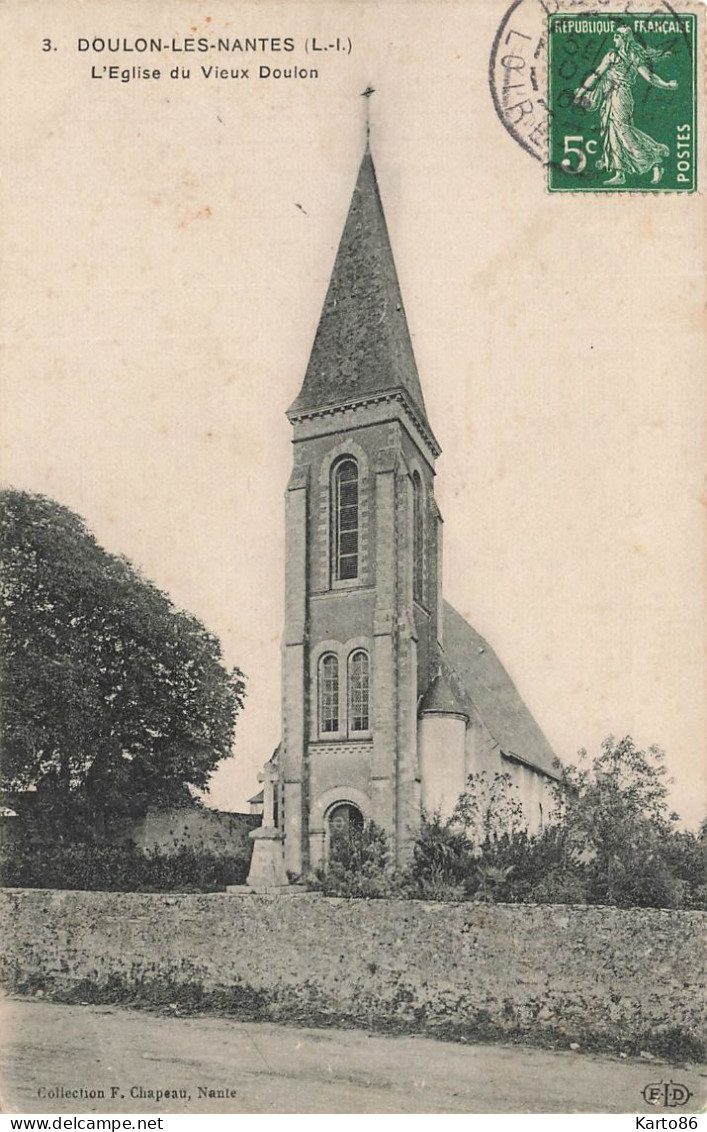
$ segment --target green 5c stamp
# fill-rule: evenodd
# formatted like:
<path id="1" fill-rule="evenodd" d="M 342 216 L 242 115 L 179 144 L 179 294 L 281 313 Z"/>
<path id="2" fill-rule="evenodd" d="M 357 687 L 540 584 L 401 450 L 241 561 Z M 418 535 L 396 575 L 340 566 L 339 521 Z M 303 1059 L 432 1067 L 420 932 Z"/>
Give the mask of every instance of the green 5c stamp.
<path id="1" fill-rule="evenodd" d="M 696 15 L 670 11 L 659 13 L 552 14 L 548 20 L 549 161 L 548 188 L 556 192 L 634 192 L 693 191 L 696 187 Z"/>

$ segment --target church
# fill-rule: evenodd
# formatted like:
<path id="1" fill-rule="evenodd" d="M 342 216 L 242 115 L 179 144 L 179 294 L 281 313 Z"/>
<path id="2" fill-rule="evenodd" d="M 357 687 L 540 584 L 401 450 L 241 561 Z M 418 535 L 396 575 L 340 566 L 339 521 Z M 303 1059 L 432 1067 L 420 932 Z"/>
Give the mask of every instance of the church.
<path id="1" fill-rule="evenodd" d="M 558 763 L 543 734 L 492 648 L 442 596 L 442 519 L 434 494 L 435 462 L 442 451 L 427 416 L 371 153 L 367 146 L 360 167 L 303 384 L 287 415 L 292 426 L 293 466 L 286 493 L 286 596 L 282 659 L 282 739 L 263 773 L 263 827 L 251 834 L 255 842 L 249 884 L 274 885 L 298 878 L 325 862 L 331 837 L 373 820 L 388 833 L 398 863 L 404 861 L 424 810 L 450 814 L 471 773 L 508 772 L 517 786 L 529 830 L 538 830 L 549 810 Z"/>

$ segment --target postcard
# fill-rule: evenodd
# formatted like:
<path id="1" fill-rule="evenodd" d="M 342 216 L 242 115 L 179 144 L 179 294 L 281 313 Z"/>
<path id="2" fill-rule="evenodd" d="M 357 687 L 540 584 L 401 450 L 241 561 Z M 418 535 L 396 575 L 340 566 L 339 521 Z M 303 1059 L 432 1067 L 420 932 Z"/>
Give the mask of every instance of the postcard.
<path id="1" fill-rule="evenodd" d="M 680 1116 L 698 1111 L 704 882 L 698 876 L 705 817 L 705 270 L 704 7 L 690 0 L 235 0 L 3 2 L 2 403 L 4 718 L 2 824 L 5 1005 L 2 1108 L 11 1113 L 354 1113 L 630 1112 Z"/>

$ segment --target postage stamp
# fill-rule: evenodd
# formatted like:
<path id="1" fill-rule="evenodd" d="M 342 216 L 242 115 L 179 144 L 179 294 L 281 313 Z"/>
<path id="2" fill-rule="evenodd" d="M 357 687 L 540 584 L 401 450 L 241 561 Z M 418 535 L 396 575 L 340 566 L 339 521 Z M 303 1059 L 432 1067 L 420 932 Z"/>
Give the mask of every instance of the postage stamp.
<path id="1" fill-rule="evenodd" d="M 696 19 L 694 13 L 605 13 L 555 14 L 548 16 L 548 189 L 554 192 L 635 192 L 694 191 L 696 187 Z"/>

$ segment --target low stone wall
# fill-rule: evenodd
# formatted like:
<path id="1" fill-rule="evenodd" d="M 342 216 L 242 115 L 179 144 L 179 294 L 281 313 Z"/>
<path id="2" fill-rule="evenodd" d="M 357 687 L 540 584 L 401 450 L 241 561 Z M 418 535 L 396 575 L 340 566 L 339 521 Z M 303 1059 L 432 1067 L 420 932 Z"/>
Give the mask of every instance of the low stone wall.
<path id="1" fill-rule="evenodd" d="M 419 1031 L 460 1038 L 511 1038 L 535 1041 L 578 1041 L 582 1047 L 694 1051 L 700 1038 L 704 992 L 703 968 L 705 913 L 588 907 L 459 904 L 331 899 L 312 894 L 282 897 L 99 893 L 9 889 L 0 891 L 1 952 L 0 979 L 12 988 L 92 1000 L 129 998 L 227 1010 L 241 1016 Z"/>
<path id="2" fill-rule="evenodd" d="M 262 817 L 250 814 L 213 810 L 206 807 L 175 807 L 170 809 L 150 811 L 145 817 L 127 820 L 113 831 L 111 840 L 115 843 L 131 840 L 140 850 L 155 851 L 168 855 L 177 853 L 181 849 L 186 848 L 221 856 L 243 855 L 249 856 L 253 848 L 249 837 L 250 831 L 262 824 Z"/>

